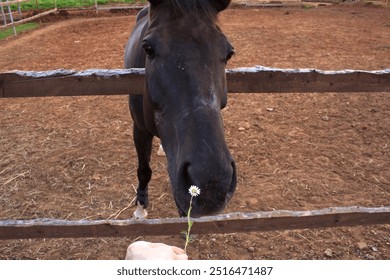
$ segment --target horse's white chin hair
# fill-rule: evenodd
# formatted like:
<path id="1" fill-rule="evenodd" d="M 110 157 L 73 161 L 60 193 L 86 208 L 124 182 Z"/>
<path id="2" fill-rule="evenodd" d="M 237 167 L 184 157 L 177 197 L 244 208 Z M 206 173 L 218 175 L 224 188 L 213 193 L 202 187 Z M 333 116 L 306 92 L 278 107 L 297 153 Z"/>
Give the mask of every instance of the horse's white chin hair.
<path id="1" fill-rule="evenodd" d="M 133 217 L 136 219 L 146 219 L 148 215 L 147 211 L 143 207 L 143 206 L 139 204 L 139 201 L 137 204 L 137 208 L 135 212 L 133 213 Z"/>

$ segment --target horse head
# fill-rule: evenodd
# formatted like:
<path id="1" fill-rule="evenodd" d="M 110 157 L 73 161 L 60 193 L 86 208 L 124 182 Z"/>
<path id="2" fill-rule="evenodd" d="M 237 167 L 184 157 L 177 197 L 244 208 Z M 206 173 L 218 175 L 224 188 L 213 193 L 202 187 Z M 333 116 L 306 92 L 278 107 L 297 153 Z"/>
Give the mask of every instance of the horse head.
<path id="1" fill-rule="evenodd" d="M 196 185 L 201 191 L 200 195 L 193 198 L 191 216 L 210 215 L 223 210 L 235 190 L 237 180 L 235 163 L 228 149 L 224 136 L 224 130 L 221 111 L 227 104 L 227 91 L 225 69 L 227 61 L 233 56 L 234 49 L 216 23 L 217 14 L 229 5 L 230 0 L 150 0 L 147 25 L 143 30 L 140 45 L 144 52 L 145 61 L 146 90 L 143 96 L 143 124 L 148 132 L 159 137 L 167 157 L 169 175 L 173 194 L 180 215 L 184 216 L 188 212 L 190 197 L 188 190 L 191 185 Z"/>

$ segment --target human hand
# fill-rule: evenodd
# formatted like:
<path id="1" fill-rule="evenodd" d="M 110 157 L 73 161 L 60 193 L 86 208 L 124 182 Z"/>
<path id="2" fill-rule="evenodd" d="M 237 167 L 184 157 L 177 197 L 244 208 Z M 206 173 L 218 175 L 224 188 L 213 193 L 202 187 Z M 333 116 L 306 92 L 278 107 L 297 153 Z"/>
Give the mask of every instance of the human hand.
<path id="1" fill-rule="evenodd" d="M 188 260 L 188 257 L 183 249 L 173 246 L 168 245 L 163 243 L 154 243 L 143 241 L 138 241 L 133 243 L 128 246 L 126 255 L 125 260 Z"/>

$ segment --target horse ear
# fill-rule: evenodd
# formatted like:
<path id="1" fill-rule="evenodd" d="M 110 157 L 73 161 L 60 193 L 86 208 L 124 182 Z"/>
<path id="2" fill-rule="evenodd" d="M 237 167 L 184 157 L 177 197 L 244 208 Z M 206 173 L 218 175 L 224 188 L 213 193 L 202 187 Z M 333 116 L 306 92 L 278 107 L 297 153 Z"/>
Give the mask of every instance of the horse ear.
<path id="1" fill-rule="evenodd" d="M 148 0 L 152 6 L 156 6 L 160 4 L 163 0 Z"/>
<path id="2" fill-rule="evenodd" d="M 229 5 L 231 1 L 232 0 L 210 0 L 212 4 L 218 12 L 219 12 L 226 9 Z"/>

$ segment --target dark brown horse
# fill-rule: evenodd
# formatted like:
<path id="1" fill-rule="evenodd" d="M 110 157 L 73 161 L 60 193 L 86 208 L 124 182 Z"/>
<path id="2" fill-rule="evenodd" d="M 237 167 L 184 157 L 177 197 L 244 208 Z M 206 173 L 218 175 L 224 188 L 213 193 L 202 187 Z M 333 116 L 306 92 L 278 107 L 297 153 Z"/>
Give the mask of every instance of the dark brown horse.
<path id="1" fill-rule="evenodd" d="M 195 185 L 201 189 L 201 194 L 193 199 L 191 215 L 195 217 L 213 214 L 223 210 L 235 190 L 237 180 L 235 163 L 227 147 L 224 136 L 223 123 L 220 110 L 227 105 L 227 93 L 225 69 L 227 62 L 234 53 L 232 46 L 216 23 L 217 14 L 228 7 L 230 0 L 149 0 L 149 6 L 138 13 L 136 25 L 129 39 L 125 52 L 125 68 L 145 68 L 146 78 L 145 92 L 139 96 L 130 96 L 130 105 L 131 115 L 134 121 L 134 140 L 138 156 L 138 175 L 137 204 L 146 209 L 148 202 L 148 186 L 152 172 L 149 166 L 153 136 L 159 137 L 167 157 L 169 175 L 173 194 L 180 216 L 186 215 L 189 208 L 190 195 L 187 191 L 191 185 Z"/>

